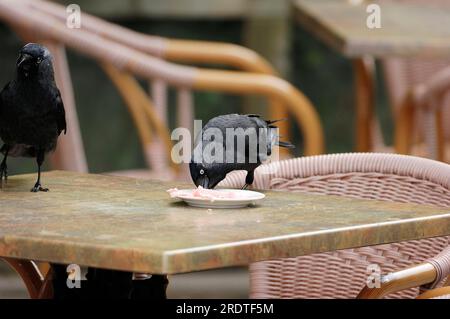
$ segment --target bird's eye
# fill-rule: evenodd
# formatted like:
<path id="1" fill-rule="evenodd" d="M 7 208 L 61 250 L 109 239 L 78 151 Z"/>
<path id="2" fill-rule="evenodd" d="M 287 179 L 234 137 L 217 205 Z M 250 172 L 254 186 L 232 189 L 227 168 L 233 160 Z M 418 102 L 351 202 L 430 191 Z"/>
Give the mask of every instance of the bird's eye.
<path id="1" fill-rule="evenodd" d="M 204 174 L 204 170 L 202 169 L 199 171 L 200 175 L 203 175 Z"/>
<path id="2" fill-rule="evenodd" d="M 42 60 L 39 56 L 37 59 L 37 64 L 39 64 L 43 61 Z"/>

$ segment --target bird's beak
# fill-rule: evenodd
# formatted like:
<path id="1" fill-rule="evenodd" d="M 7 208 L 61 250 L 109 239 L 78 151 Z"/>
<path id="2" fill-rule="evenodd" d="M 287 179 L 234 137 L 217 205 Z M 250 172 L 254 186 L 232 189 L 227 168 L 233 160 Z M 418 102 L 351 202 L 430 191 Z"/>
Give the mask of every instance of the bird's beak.
<path id="1" fill-rule="evenodd" d="M 202 186 L 204 189 L 208 189 L 209 187 L 209 180 L 208 176 L 203 176 L 199 179 L 198 184 L 198 186 Z"/>
<path id="2" fill-rule="evenodd" d="M 17 61 L 17 67 L 21 67 L 23 63 L 31 58 L 31 56 L 27 54 L 24 54 L 20 55 L 18 60 Z"/>

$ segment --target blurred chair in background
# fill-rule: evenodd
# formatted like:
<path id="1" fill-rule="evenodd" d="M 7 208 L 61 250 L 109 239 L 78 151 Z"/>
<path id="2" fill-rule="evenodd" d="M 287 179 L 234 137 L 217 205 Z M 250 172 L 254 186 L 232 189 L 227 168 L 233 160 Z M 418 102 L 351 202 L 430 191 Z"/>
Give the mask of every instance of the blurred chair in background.
<path id="1" fill-rule="evenodd" d="M 389 90 L 391 103 L 394 107 L 394 113 L 396 117 L 396 129 L 395 144 L 397 152 L 405 154 L 414 154 L 450 163 L 450 59 L 444 60 L 429 60 L 392 58 L 383 62 L 387 85 Z"/>
<path id="2" fill-rule="evenodd" d="M 409 154 L 450 162 L 450 59 L 432 60 L 393 57 L 382 60 L 383 71 L 394 121 L 395 130 L 394 147 L 396 153 Z M 381 131 L 380 126 L 374 114 L 368 117 L 366 122 L 359 122 L 357 127 L 362 128 L 368 126 L 372 126 L 372 141 L 364 141 L 364 145 L 370 145 L 373 152 L 393 152 L 393 149 L 385 145 Z M 370 89 L 367 98 L 375 104 L 375 74 L 374 62 L 372 58 L 366 58 L 364 63 L 360 63 L 358 67 L 363 75 L 359 80 Z M 359 131 L 359 135 L 366 136 Z"/>
<path id="3" fill-rule="evenodd" d="M 412 298 L 417 296 L 419 291 L 417 287 L 434 281 L 439 282 L 449 274 L 450 269 L 441 266 L 449 255 L 450 236 L 334 251 L 298 257 L 258 262 L 250 265 L 250 294 L 252 298 L 355 298 L 363 287 L 368 276 L 367 267 L 372 264 L 378 265 L 383 273 L 388 273 L 419 264 L 447 249 L 442 255 L 424 266 L 420 265 L 404 272 L 404 276 L 393 277 L 386 289 L 376 289 L 372 291 L 378 298 L 387 295 L 397 298 Z M 254 188 L 332 195 L 355 198 L 432 205 L 440 207 L 450 207 L 450 165 L 427 159 L 401 155 L 369 153 L 354 153 L 316 156 L 280 161 L 268 169 L 262 166 L 255 171 Z M 229 175 L 220 185 L 228 187 L 235 187 L 241 184 L 246 174 L 242 172 L 236 172 Z M 362 293 L 359 297 L 376 297 Z M 265 175 L 265 171 L 272 172 Z"/>
<path id="4" fill-rule="evenodd" d="M 273 70 L 269 64 L 254 52 L 239 46 L 230 44 L 180 40 L 172 40 L 141 34 L 83 13 L 82 20 L 82 30 L 91 32 L 93 38 L 99 36 L 104 39 L 113 40 L 126 46 L 156 56 L 171 60 L 187 62 L 217 63 L 224 64 L 250 71 L 266 74 L 274 74 Z M 192 128 L 193 117 L 192 104 L 189 85 L 183 85 L 183 87 L 177 87 L 179 95 L 178 116 L 179 120 L 178 124 L 182 127 Z M 168 81 L 163 77 L 152 78 L 153 96 L 156 106 L 154 110 L 159 119 L 167 124 L 167 115 L 166 92 Z M 65 7 L 45 1 L 37 1 L 21 0 L 23 4 L 59 19 L 61 28 L 65 22 L 66 16 Z M 275 94 L 267 93 L 272 102 L 271 115 L 275 117 L 284 116 L 288 106 Z M 146 152 L 147 161 L 158 168 L 162 168 L 161 163 L 166 163 L 167 159 L 155 158 L 162 153 L 161 147 L 155 147 L 153 141 L 150 145 L 152 152 Z M 249 94 L 258 94 L 262 92 L 253 92 L 248 85 L 241 90 Z M 282 135 L 288 134 L 286 125 L 280 129 Z M 225 91 L 233 91 L 233 89 L 212 88 L 212 90 Z M 306 119 L 299 125 L 303 126 L 308 120 Z M 107 72 L 110 77 L 113 73 Z M 323 144 L 322 141 L 314 144 Z M 121 94 L 128 92 L 122 90 Z M 77 32 L 77 30 L 65 30 Z"/>
<path id="5" fill-rule="evenodd" d="M 82 12 L 82 29 L 104 38 L 109 39 L 153 56 L 175 62 L 223 65 L 250 72 L 272 75 L 277 75 L 272 66 L 258 54 L 244 47 L 232 44 L 201 41 L 181 40 L 171 39 L 139 33 L 88 14 Z M 177 125 L 192 129 L 194 117 L 193 104 L 191 92 L 186 89 L 178 89 L 178 105 L 177 109 L 179 113 Z M 153 79 L 150 84 L 152 97 L 157 115 L 167 124 L 167 82 L 162 79 Z M 67 18 L 66 8 L 62 5 L 46 1 L 21 0 L 31 8 L 53 16 L 65 23 Z M 276 119 L 285 118 L 289 116 L 287 107 L 275 98 L 271 98 L 268 117 Z M 160 142 L 153 141 L 152 150 L 159 150 L 159 152 L 154 152 L 150 159 L 155 166 L 163 160 L 157 155 L 162 153 L 163 147 Z M 280 134 L 289 139 L 290 133 L 288 122 L 280 123 Z M 284 157 L 288 155 L 289 150 L 279 150 Z"/>

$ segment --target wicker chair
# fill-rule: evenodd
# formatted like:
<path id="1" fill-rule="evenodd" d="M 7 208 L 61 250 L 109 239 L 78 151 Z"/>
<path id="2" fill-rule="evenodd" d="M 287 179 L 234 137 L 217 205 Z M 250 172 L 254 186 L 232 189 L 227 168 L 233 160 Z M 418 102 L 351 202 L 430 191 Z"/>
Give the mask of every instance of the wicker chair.
<path id="1" fill-rule="evenodd" d="M 270 174 L 264 174 L 266 167 L 262 165 L 255 173 L 254 188 L 303 192 L 314 194 L 324 194 L 369 199 L 450 207 L 450 165 L 426 159 L 402 155 L 369 153 L 354 153 L 306 157 L 270 163 L 276 167 L 269 170 Z M 322 253 L 305 256 L 258 262 L 250 266 L 251 298 L 353 298 L 357 296 L 367 279 L 367 265 L 378 264 L 384 273 L 388 273 L 419 264 L 441 252 L 450 245 L 450 237 L 433 238 Z M 418 286 L 434 281 L 440 282 L 448 273 L 449 269 L 439 272 L 433 262 L 419 265 L 397 276 L 391 276 L 391 285 L 382 284 L 381 289 L 361 292 L 360 297 L 381 297 L 391 292 L 396 292 L 388 297 L 411 298 L 418 296 Z M 245 179 L 245 172 L 233 172 L 220 185 L 228 187 L 240 187 Z M 447 250 L 445 257 L 450 259 L 450 251 Z M 437 263 L 442 264 L 440 256 Z M 396 278 L 402 278 L 400 284 Z"/>

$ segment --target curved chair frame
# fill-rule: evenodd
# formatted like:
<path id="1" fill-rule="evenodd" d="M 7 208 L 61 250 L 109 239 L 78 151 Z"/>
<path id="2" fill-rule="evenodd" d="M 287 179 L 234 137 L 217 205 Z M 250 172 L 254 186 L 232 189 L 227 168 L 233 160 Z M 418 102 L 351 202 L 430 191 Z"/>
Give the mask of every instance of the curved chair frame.
<path id="1" fill-rule="evenodd" d="M 218 91 L 241 94 L 255 94 L 278 99 L 285 103 L 301 126 L 304 136 L 305 154 L 310 155 L 323 153 L 324 147 L 322 128 L 317 114 L 310 102 L 304 95 L 287 82 L 271 75 L 226 71 L 211 70 L 175 65 L 103 38 L 94 35 L 81 29 L 75 31 L 67 28 L 57 19 L 39 12 L 35 12 L 31 15 L 26 13 L 22 3 L 9 0 L 1 0 L 0 5 L 1 9 L 0 17 L 13 26 L 32 31 L 34 35 L 62 43 L 97 60 L 101 63 L 107 62 L 121 70 L 132 73 L 147 79 L 162 78 L 170 84 L 179 87 L 187 87 L 198 90 Z M 105 50 L 110 54 L 104 55 Z"/>
<path id="2" fill-rule="evenodd" d="M 170 61 L 177 62 L 219 64 L 250 72 L 272 75 L 277 75 L 277 73 L 269 63 L 257 53 L 247 48 L 234 44 L 203 41 L 172 39 L 155 36 L 139 33 L 83 12 L 82 15 L 82 26 L 85 30 L 135 49 Z M 66 21 L 67 14 L 63 6 L 52 2 L 39 0 L 35 1 L 31 0 L 21 0 L 34 9 L 54 16 L 62 21 Z M 287 110 L 277 99 L 270 99 L 270 117 L 275 119 L 288 117 Z M 289 131 L 287 125 L 282 123 L 280 126 L 280 134 L 289 137 Z"/>
<path id="3" fill-rule="evenodd" d="M 150 147 L 153 139 L 151 132 L 153 127 L 155 128 L 157 135 L 162 137 L 165 145 L 166 157 L 170 159 L 171 153 L 171 138 L 164 123 L 159 120 L 151 100 L 133 76 L 118 69 L 110 64 L 104 63 L 102 68 L 112 81 L 120 93 L 126 103 L 136 125 L 137 126 L 142 145 L 144 145 L 144 152 L 148 154 L 146 158 L 149 158 L 152 151 Z M 180 167 L 173 162 L 169 161 L 171 168 L 177 172 Z M 141 117 L 143 113 L 145 117 Z"/>
<path id="4" fill-rule="evenodd" d="M 357 298 L 362 299 L 380 299 L 390 294 L 395 292 L 420 286 L 429 286 L 434 287 L 441 283 L 446 278 L 450 279 L 450 252 L 450 245 L 438 255 L 430 259 L 423 263 L 382 277 L 380 287 L 376 288 L 368 288 L 367 286 L 362 289 Z"/>

